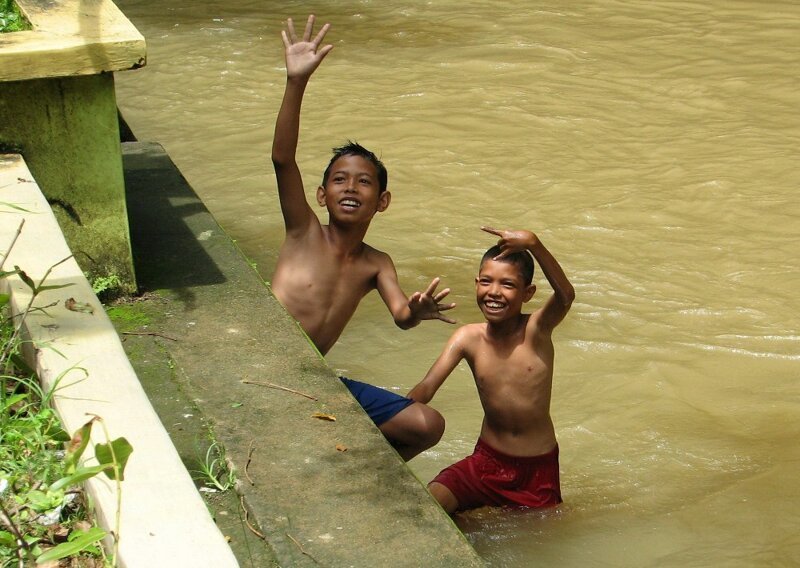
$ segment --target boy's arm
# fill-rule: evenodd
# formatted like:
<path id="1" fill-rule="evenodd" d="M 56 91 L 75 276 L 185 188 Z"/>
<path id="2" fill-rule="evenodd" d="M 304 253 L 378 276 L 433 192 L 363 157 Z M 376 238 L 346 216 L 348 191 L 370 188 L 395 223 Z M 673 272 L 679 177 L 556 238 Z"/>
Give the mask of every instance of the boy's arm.
<path id="1" fill-rule="evenodd" d="M 296 162 L 296 150 L 298 141 L 301 103 L 306 86 L 311 76 L 327 54 L 333 49 L 332 45 L 319 46 L 330 26 L 326 23 L 312 40 L 311 37 L 315 18 L 312 14 L 308 19 L 302 39 L 297 39 L 292 19 L 287 20 L 287 29 L 281 32 L 284 45 L 287 71 L 287 79 L 283 100 L 277 117 L 272 149 L 272 159 L 277 178 L 279 197 L 287 234 L 303 231 L 315 216 L 305 197 L 301 174 Z"/>
<path id="2" fill-rule="evenodd" d="M 533 232 L 522 230 L 517 231 L 507 230 L 499 230 L 482 226 L 482 230 L 500 237 L 498 244 L 502 250 L 501 254 L 496 258 L 501 258 L 513 253 L 526 250 L 530 252 L 538 263 L 554 292 L 545 304 L 536 322 L 540 329 L 550 331 L 561 322 L 568 312 L 575 297 L 575 292 L 573 287 L 560 265 L 554 257 Z"/>
<path id="3" fill-rule="evenodd" d="M 396 325 L 402 329 L 411 329 L 426 319 L 437 319 L 453 324 L 457 322 L 441 313 L 455 307 L 456 303 L 443 304 L 439 303 L 449 294 L 451 289 L 447 288 L 437 293 L 436 289 L 440 281 L 438 277 L 433 279 L 425 292 L 415 292 L 408 298 L 400 287 L 395 267 L 388 255 L 382 254 L 381 265 L 377 278 L 377 288 L 380 295 L 392 314 Z"/>
<path id="4" fill-rule="evenodd" d="M 406 396 L 417 402 L 428 403 L 457 365 L 464 358 L 465 352 L 464 346 L 468 336 L 466 327 L 462 327 L 451 336 L 444 349 L 425 376 Z"/>

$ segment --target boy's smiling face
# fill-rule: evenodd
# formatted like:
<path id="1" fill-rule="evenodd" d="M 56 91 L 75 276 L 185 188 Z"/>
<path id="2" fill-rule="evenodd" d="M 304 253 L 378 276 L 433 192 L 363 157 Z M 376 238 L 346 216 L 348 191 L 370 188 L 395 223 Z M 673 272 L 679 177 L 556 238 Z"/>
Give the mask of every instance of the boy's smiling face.
<path id="1" fill-rule="evenodd" d="M 341 220 L 370 220 L 376 212 L 382 212 L 388 207 L 391 197 L 388 191 L 381 192 L 376 166 L 362 156 L 354 155 L 344 155 L 337 159 L 331 166 L 329 175 L 324 187 L 320 186 L 317 191 L 317 200 L 320 206 L 325 206 L 332 217 Z"/>
<path id="2" fill-rule="evenodd" d="M 488 259 L 481 265 L 479 274 L 476 278 L 476 295 L 477 303 L 485 318 L 489 322 L 501 322 L 520 314 L 524 303 L 530 300 L 535 291 L 535 284 L 526 285 L 519 269 L 514 263 Z"/>

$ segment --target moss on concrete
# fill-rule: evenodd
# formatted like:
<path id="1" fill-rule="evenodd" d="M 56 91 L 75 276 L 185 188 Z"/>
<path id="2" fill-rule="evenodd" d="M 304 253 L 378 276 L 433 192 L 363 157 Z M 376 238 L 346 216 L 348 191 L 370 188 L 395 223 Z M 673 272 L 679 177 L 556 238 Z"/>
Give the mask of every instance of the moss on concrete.
<path id="1" fill-rule="evenodd" d="M 113 77 L 110 73 L 85 76 L 0 82 L 0 144 L 19 148 L 32 174 L 48 200 L 79 265 L 89 276 L 89 281 L 114 274 L 120 279 L 119 293 L 132 295 L 136 290 L 130 246 Z"/>

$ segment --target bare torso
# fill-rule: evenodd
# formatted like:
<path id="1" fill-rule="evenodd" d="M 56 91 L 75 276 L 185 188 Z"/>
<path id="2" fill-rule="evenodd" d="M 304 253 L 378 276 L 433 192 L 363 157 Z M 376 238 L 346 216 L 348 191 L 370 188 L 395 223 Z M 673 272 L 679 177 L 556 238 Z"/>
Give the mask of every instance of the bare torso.
<path id="1" fill-rule="evenodd" d="M 320 227 L 322 234 L 306 235 L 305 239 L 314 240 L 313 244 L 304 241 L 287 239 L 282 246 L 271 284 L 272 292 L 292 316 L 296 319 L 323 356 L 332 348 L 355 311 L 361 299 L 376 286 L 382 253 L 364 244 L 354 251 L 343 253 L 326 238 L 327 227 Z"/>
<path id="2" fill-rule="evenodd" d="M 500 341 L 493 340 L 486 324 L 472 324 L 469 345 L 464 356 L 472 370 L 484 411 L 484 418 L 481 431 L 481 438 L 502 453 L 519 456 L 534 456 L 549 452 L 556 444 L 555 432 L 549 412 L 553 371 L 554 350 L 550 335 L 537 334 L 533 337 L 525 337 L 532 332 L 526 329 L 525 324 L 530 316 L 523 314 L 511 341 L 507 337 Z"/>

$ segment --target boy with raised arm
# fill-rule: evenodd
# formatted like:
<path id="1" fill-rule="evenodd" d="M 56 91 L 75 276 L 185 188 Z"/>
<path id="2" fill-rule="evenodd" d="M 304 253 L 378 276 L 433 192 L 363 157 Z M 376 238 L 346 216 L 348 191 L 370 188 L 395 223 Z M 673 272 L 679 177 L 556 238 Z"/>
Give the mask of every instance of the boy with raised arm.
<path id="1" fill-rule="evenodd" d="M 362 242 L 374 215 L 387 209 L 392 198 L 387 189 L 387 172 L 380 160 L 371 152 L 353 142 L 336 149 L 316 193 L 317 204 L 328 208 L 328 225 L 321 224 L 308 203 L 296 159 L 301 103 L 308 80 L 334 46 L 321 44 L 330 27 L 327 23 L 313 36 L 314 15 L 308 18 L 302 38 L 297 38 L 291 18 L 282 34 L 287 70 L 286 88 L 276 123 L 272 154 L 286 232 L 271 284 L 274 295 L 298 322 L 323 356 L 332 348 L 363 297 L 376 288 L 399 328 L 408 329 L 427 318 L 456 323 L 441 313 L 456 305 L 440 303 L 450 290 L 435 291 L 440 279 L 435 278 L 424 293 L 417 292 L 408 298 L 399 286 L 396 270 L 390 256 Z M 428 406 L 371 385 L 341 378 L 400 455 L 407 460 L 437 443 L 444 430 L 444 420 L 438 412 Z M 336 96 L 346 96 L 346 86 Z"/>
<path id="2" fill-rule="evenodd" d="M 559 264 L 534 233 L 527 231 L 498 230 L 484 227 L 485 231 L 500 237 L 498 244 L 488 250 L 483 257 L 476 281 L 477 302 L 486 322 L 462 326 L 452 336 L 439 357 L 421 382 L 410 391 L 409 397 L 420 402 L 428 402 L 461 360 L 466 360 L 472 371 L 484 412 L 480 436 L 473 454 L 443 470 L 428 486 L 431 493 L 448 513 L 484 506 L 549 507 L 561 503 L 557 442 L 549 411 L 553 373 L 554 349 L 551 336 L 554 329 L 565 317 L 574 299 L 574 289 Z M 554 293 L 540 309 L 531 314 L 521 314 L 523 304 L 531 299 L 536 288 L 532 281 L 534 266 L 532 256 L 538 262 Z"/>

